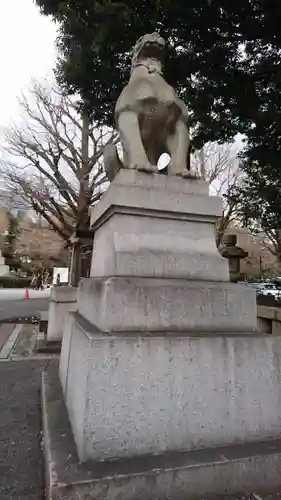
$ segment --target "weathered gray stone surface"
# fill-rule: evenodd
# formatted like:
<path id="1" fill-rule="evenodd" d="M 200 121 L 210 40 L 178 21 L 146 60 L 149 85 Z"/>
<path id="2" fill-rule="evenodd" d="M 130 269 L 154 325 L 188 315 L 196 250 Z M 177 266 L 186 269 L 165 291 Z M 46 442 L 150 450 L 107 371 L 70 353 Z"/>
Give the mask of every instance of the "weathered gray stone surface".
<path id="1" fill-rule="evenodd" d="M 280 458 L 237 456 L 233 459 L 215 457 L 216 462 L 193 463 L 188 462 L 154 462 L 149 469 L 143 470 L 141 463 L 148 463 L 148 456 L 173 457 L 202 448 L 206 454 L 210 448 L 280 437 L 280 367 L 277 361 L 281 355 L 281 339 L 258 335 L 255 291 L 229 282 L 228 262 L 220 256 L 215 244 L 214 224 L 221 213 L 221 200 L 207 196 L 208 188 L 205 182 L 158 175 L 150 175 L 131 170 L 120 170 L 101 201 L 92 212 L 91 223 L 95 233 L 91 277 L 82 281 L 78 292 L 77 311 L 69 315 L 62 346 L 59 374 L 76 446 L 80 460 L 115 461 L 117 473 L 104 469 L 104 476 L 90 480 L 92 495 L 98 498 L 142 500 L 154 498 L 183 500 L 190 495 L 199 499 L 204 492 L 215 493 L 242 491 L 254 485 L 277 485 L 276 472 Z M 117 470 L 122 459 L 135 464 L 134 472 Z M 88 483 L 73 490 L 82 495 L 89 494 Z M 268 475 L 259 483 L 262 466 Z"/>
<path id="2" fill-rule="evenodd" d="M 43 379 L 42 391 L 43 399 L 43 411 L 44 445 L 47 485 L 50 500 L 76 500 L 80 499 L 113 500 L 238 500 L 274 500 L 280 497 L 277 492 L 265 494 L 259 490 L 280 486 L 281 481 L 281 444 L 280 440 L 242 444 L 228 447 L 218 447 L 188 452 L 182 451 L 162 454 L 157 456 L 147 455 L 142 457 L 126 458 L 110 461 L 100 461 L 79 463 L 75 445 L 57 374 L 48 367 Z M 256 491 L 253 496 L 249 491 Z"/>
<path id="3" fill-rule="evenodd" d="M 209 186 L 207 182 L 198 178 L 191 178 L 187 180 L 190 182 L 183 182 L 183 179 L 179 176 L 170 176 L 155 174 L 150 174 L 149 176 L 134 169 L 122 169 L 114 179 L 114 185 L 127 186 L 131 186 L 155 189 L 159 191 L 181 192 L 189 195 L 208 196 L 209 192 Z M 92 208 L 93 212 L 94 208 Z"/>
<path id="4" fill-rule="evenodd" d="M 56 342 L 62 340 L 64 324 L 65 318 L 68 312 L 76 310 L 77 306 L 77 288 L 66 285 L 66 286 L 51 287 L 50 301 L 48 317 L 47 342 Z"/>
<path id="5" fill-rule="evenodd" d="M 126 213 L 119 213 L 115 208 L 115 212 L 105 224 L 96 231 L 94 242 L 94 251 L 91 269 L 91 277 L 116 276 L 123 276 L 196 279 L 219 281 L 229 281 L 229 273 L 226 259 L 220 256 L 213 240 L 214 226 L 207 221 L 201 221 L 200 225 L 192 220 L 187 221 L 179 214 L 178 219 L 164 218 L 159 218 L 157 214 L 142 214 L 137 215 Z"/>
<path id="6" fill-rule="evenodd" d="M 171 219 L 174 214 L 180 214 L 188 216 L 194 216 L 193 220 L 202 220 L 201 217 L 206 217 L 208 221 L 214 224 L 217 218 L 221 215 L 222 203 L 220 198 L 213 196 L 208 196 L 207 191 L 203 196 L 202 192 L 208 189 L 207 182 L 191 179 L 181 179 L 180 183 L 174 181 L 179 179 L 166 177 L 160 174 L 149 175 L 137 172 L 134 172 L 134 177 L 129 170 L 122 170 L 118 174 L 98 204 L 91 210 L 91 224 L 94 229 L 104 221 L 111 206 L 118 207 L 125 209 L 128 208 L 137 210 L 140 209 L 155 210 L 159 218 L 162 212 L 168 212 Z M 154 182 L 152 183 L 148 182 L 151 178 Z M 162 178 L 168 179 L 163 183 Z M 159 187 L 156 186 L 159 180 Z M 163 214 L 162 217 L 168 216 Z"/>
<path id="7" fill-rule="evenodd" d="M 152 331 L 169 332 L 190 332 L 239 333 L 255 333 L 257 329 L 256 304 L 255 293 L 249 288 L 231 283 L 224 283 L 178 280 L 174 279 L 166 280 L 147 278 L 116 278 L 96 279 L 91 278 L 83 280 L 80 287 L 78 298 L 78 309 L 82 316 L 103 331 L 108 332 L 148 332 Z"/>
<path id="8" fill-rule="evenodd" d="M 79 455 L 82 460 L 92 458 L 97 460 L 117 457 L 159 453 L 222 445 L 280 437 L 280 404 L 281 396 L 280 377 L 281 337 L 253 335 L 187 337 L 175 335 L 105 335 L 92 329 L 76 315 L 76 324 L 73 328 L 71 338 L 62 347 L 62 358 L 68 366 L 66 380 L 62 378 L 62 385 Z"/>
<path id="9" fill-rule="evenodd" d="M 59 369 L 60 377 L 61 382 L 63 386 L 63 390 L 65 393 L 68 376 L 69 353 L 70 353 L 71 338 L 73 329 L 73 316 L 72 311 L 65 316 L 63 335 L 61 350 Z"/>
<path id="10" fill-rule="evenodd" d="M 91 223 L 95 233 L 91 273 L 91 277 L 120 276 L 171 278 L 183 278 L 195 280 L 229 281 L 228 261 L 221 256 L 215 244 L 214 227 L 217 218 L 221 212 L 221 199 L 208 196 L 208 184 L 198 180 L 186 180 L 160 175 L 149 175 L 123 169 L 115 178 L 110 187 L 92 212 Z"/>

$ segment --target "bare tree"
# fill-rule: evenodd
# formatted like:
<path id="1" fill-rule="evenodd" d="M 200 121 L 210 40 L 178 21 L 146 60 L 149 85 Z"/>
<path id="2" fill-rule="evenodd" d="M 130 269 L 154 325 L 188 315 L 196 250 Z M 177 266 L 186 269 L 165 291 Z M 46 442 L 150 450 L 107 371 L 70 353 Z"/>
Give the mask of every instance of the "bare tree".
<path id="1" fill-rule="evenodd" d="M 221 145 L 216 143 L 206 143 L 202 149 L 194 152 L 191 158 L 191 168 L 200 175 L 200 177 L 208 182 L 210 187 L 210 193 L 221 197 L 223 201 L 223 210 L 222 215 L 219 219 L 216 228 L 216 237 L 217 245 L 219 246 L 226 230 L 230 223 L 235 220 L 236 214 L 236 201 L 229 196 L 232 190 L 241 180 L 241 172 L 239 168 L 239 163 L 237 157 L 237 152 L 232 144 L 225 144 Z"/>
<path id="2" fill-rule="evenodd" d="M 35 82 L 28 98 L 23 97 L 20 102 L 23 113 L 23 124 L 14 126 L 5 131 L 5 146 L 3 152 L 1 172 L 11 190 L 21 196 L 72 247 L 71 284 L 77 287 L 81 273 L 81 253 L 89 244 L 89 240 L 85 240 L 89 226 L 89 207 L 97 202 L 106 188 L 107 181 L 102 162 L 103 147 L 109 142 L 118 143 L 117 133 L 113 130 L 97 126 L 89 121 L 87 116 L 80 116 L 74 99 L 66 95 L 58 88 L 47 89 Z"/>
<path id="3" fill-rule="evenodd" d="M 22 261 L 29 262 L 31 267 L 34 272 L 41 271 L 50 267 L 59 261 L 62 250 L 63 241 L 57 232 L 44 221 L 39 219 L 35 220 L 28 217 L 22 217 L 19 222 L 19 235 L 16 242 L 16 254 L 20 257 Z"/>

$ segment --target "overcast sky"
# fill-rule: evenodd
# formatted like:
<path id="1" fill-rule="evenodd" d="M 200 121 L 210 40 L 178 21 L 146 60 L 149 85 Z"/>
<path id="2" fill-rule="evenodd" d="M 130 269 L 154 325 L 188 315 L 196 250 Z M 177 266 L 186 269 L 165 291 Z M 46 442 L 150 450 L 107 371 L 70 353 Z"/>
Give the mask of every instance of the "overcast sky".
<path id="1" fill-rule="evenodd" d="M 41 79 L 48 77 L 51 79 L 52 71 L 55 65 L 56 55 L 55 43 L 56 33 L 56 26 L 50 19 L 42 16 L 32 0 L 0 0 L 0 52 L 1 56 L 0 89 L 0 125 L 7 125 L 11 120 L 16 121 L 18 110 L 17 99 L 23 91 L 27 91 L 30 86 L 30 82 L 32 78 Z"/>

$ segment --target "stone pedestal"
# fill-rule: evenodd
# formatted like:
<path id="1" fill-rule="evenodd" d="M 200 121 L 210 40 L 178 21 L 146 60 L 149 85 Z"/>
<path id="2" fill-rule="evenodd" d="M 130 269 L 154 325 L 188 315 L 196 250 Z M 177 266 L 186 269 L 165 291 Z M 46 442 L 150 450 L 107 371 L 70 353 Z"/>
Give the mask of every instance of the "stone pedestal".
<path id="1" fill-rule="evenodd" d="M 57 342 L 62 340 L 64 324 L 67 314 L 72 311 L 75 311 L 77 307 L 77 288 L 66 285 L 66 286 L 51 287 L 48 321 L 47 338 L 47 342 Z"/>
<path id="2" fill-rule="evenodd" d="M 9 275 L 10 270 L 8 265 L 5 265 L 5 260 L 3 256 L 2 257 L 2 252 L 0 249 L 0 276 L 5 276 Z"/>
<path id="3" fill-rule="evenodd" d="M 91 277 L 82 281 L 79 289 L 76 319 L 69 324 L 63 341 L 60 372 L 62 385 L 80 459 L 102 459 L 153 454 L 205 446 L 224 445 L 240 440 L 255 439 L 260 431 L 265 438 L 277 428 L 278 410 L 272 412 L 270 431 L 263 413 L 261 399 L 254 403 L 240 387 L 246 385 L 248 368 L 243 348 L 249 355 L 251 338 L 257 335 L 256 291 L 229 282 L 228 262 L 220 255 L 215 244 L 214 224 L 221 211 L 220 199 L 208 196 L 208 185 L 203 181 L 156 175 L 141 174 L 136 171 L 121 170 L 91 215 L 91 225 L 95 232 L 91 273 Z M 265 371 L 263 384 L 266 389 L 269 373 Z M 259 413 L 253 419 L 253 409 L 256 404 Z M 223 339 L 230 336 L 238 337 L 235 342 Z M 236 379 L 239 388 L 233 388 Z"/>
<path id="4" fill-rule="evenodd" d="M 280 376 L 281 337 L 273 339 L 258 333 L 255 290 L 229 282 L 228 262 L 219 253 L 215 244 L 214 224 L 221 211 L 220 199 L 208 197 L 208 187 L 204 181 L 139 173 L 135 171 L 121 170 L 91 214 L 91 224 L 95 233 L 91 277 L 82 281 L 79 287 L 76 312 L 68 314 L 63 337 L 59 374 L 66 407 L 80 461 L 96 461 L 91 470 L 99 470 L 98 461 L 104 464 L 102 477 L 92 477 L 85 491 L 88 473 L 76 482 L 75 491 L 95 493 L 98 499 L 107 494 L 103 488 L 110 476 L 110 498 L 184 500 L 193 476 L 193 491 L 221 492 L 223 485 L 229 485 L 229 491 L 235 491 L 236 485 L 251 477 L 250 485 L 260 485 L 260 469 L 266 467 L 268 481 L 273 485 L 271 462 L 262 458 L 259 469 L 250 459 L 243 462 L 243 480 L 234 465 L 232 477 L 229 463 L 227 478 L 220 471 L 225 470 L 225 454 L 229 446 L 246 444 L 280 437 L 281 402 Z M 224 457 L 210 473 L 206 490 L 202 491 L 204 452 L 219 447 L 216 456 Z M 189 458 L 198 452 L 199 447 L 203 462 L 191 473 Z M 54 405 L 43 390 L 50 412 L 45 421 L 52 418 Z M 56 452 L 50 452 L 47 463 L 56 462 Z M 115 473 L 109 472 L 113 462 Z"/>
<path id="5" fill-rule="evenodd" d="M 228 262 L 220 254 L 217 249 L 214 236 L 214 225 L 217 217 L 221 215 L 221 199 L 208 196 L 208 186 L 206 182 L 198 180 L 184 180 L 179 177 L 141 174 L 133 170 L 122 170 L 114 180 L 109 189 L 93 210 L 91 216 L 91 224 L 95 232 L 91 272 L 91 278 L 119 276 L 149 278 L 199 280 L 221 282 L 229 282 Z"/>
<path id="6" fill-rule="evenodd" d="M 159 455 L 167 452 L 198 449 L 264 440 L 280 436 L 281 407 L 280 368 L 276 361 L 281 354 L 281 339 L 276 337 L 245 335 L 208 335 L 194 336 L 180 335 L 176 332 L 167 335 L 153 334 L 148 335 L 124 334 L 109 335 L 96 330 L 78 315 L 74 315 L 73 322 L 63 340 L 60 372 L 65 399 L 80 460 L 102 460 L 125 457 L 137 457 L 154 454 Z"/>

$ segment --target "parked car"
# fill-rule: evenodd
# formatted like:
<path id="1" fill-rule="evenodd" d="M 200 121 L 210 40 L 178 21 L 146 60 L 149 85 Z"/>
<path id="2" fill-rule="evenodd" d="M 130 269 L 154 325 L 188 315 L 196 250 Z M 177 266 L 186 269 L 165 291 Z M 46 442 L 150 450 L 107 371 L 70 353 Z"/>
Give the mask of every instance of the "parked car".
<path id="1" fill-rule="evenodd" d="M 274 284 L 270 283 L 263 283 L 259 289 L 259 293 L 264 296 L 274 297 L 276 299 L 280 299 L 281 297 L 281 289 L 278 289 Z"/>
<path id="2" fill-rule="evenodd" d="M 260 282 L 249 282 L 247 283 L 249 287 L 254 288 L 256 290 L 256 294 L 257 296 L 261 294 L 262 294 L 262 290 L 263 290 L 264 283 Z"/>

